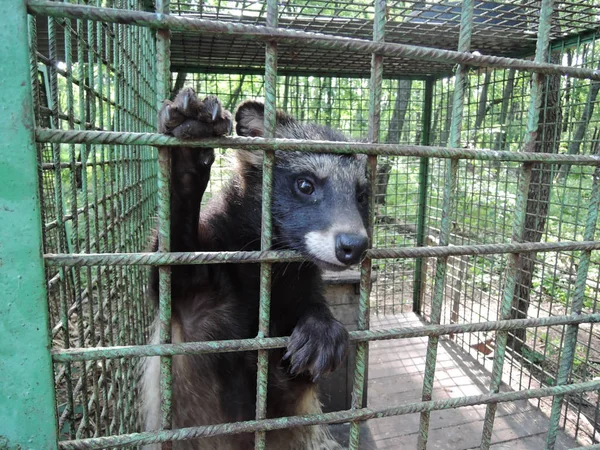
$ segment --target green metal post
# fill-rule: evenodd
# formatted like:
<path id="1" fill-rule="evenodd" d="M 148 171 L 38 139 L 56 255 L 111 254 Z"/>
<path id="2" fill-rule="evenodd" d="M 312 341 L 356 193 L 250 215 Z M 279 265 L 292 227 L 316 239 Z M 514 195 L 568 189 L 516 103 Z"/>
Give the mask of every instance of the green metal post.
<path id="1" fill-rule="evenodd" d="M 446 162 L 446 171 L 439 241 L 439 246 L 449 246 L 450 234 L 456 194 L 456 184 L 459 160 L 453 159 Z M 455 78 L 455 83 L 449 144 L 452 147 L 459 147 L 462 124 L 464 106 L 465 88 L 468 83 L 468 66 L 462 64 L 457 67 Z M 447 267 L 447 257 L 437 258 L 435 283 L 431 311 L 431 323 L 440 324 Z M 427 401 L 432 399 L 433 386 L 435 374 L 439 337 L 431 337 L 428 342 L 423 385 L 422 400 Z M 458 47 L 458 52 L 467 52 L 470 48 L 473 18 L 474 0 L 466 0 L 462 2 L 461 24 Z M 430 415 L 430 411 L 425 411 L 421 414 L 418 441 L 418 450 L 425 450 L 427 445 Z"/>
<path id="2" fill-rule="evenodd" d="M 277 43 L 268 41 L 265 52 L 265 95 L 264 118 L 264 136 L 268 138 L 275 137 L 276 119 L 277 73 Z M 271 214 L 272 194 L 272 177 L 275 158 L 274 151 L 265 151 L 263 159 L 262 206 L 261 250 L 270 250 L 272 239 L 272 218 Z M 271 289 L 271 278 L 272 272 L 270 263 L 262 263 L 260 269 L 260 293 L 258 338 L 268 337 L 269 332 Z M 267 401 L 268 367 L 269 350 L 258 350 L 257 381 L 256 420 L 266 419 Z M 267 27 L 278 28 L 278 9 L 277 0 L 268 0 L 267 7 Z M 266 434 L 263 430 L 255 432 L 255 450 L 264 450 L 266 445 Z"/>
<path id="3" fill-rule="evenodd" d="M 171 168 L 170 153 L 168 149 L 162 147 L 158 152 L 159 165 L 158 182 L 158 222 L 159 252 L 168 252 L 170 248 L 170 184 Z M 163 99 L 169 98 L 170 92 L 170 31 L 166 29 L 159 29 L 156 35 L 157 111 L 161 108 Z M 159 267 L 159 307 L 160 333 L 159 340 L 161 344 L 169 343 L 171 339 L 171 270 L 169 266 Z M 161 429 L 170 429 L 172 425 L 172 413 L 171 358 L 163 356 L 160 361 L 160 388 L 162 417 L 161 424 Z M 158 14 L 169 14 L 169 0 L 156 0 L 156 10 Z M 172 447 L 171 442 L 167 442 L 162 445 L 163 450 L 168 450 Z"/>
<path id="4" fill-rule="evenodd" d="M 524 141 L 523 152 L 530 152 L 534 150 L 538 137 L 538 127 L 545 80 L 545 76 L 535 72 L 532 77 L 531 96 L 528 114 L 527 131 Z M 526 162 L 520 169 L 512 235 L 513 244 L 522 242 L 525 220 L 528 194 L 531 178 L 532 164 Z M 540 12 L 535 60 L 537 62 L 545 62 L 548 56 L 552 13 L 554 0 L 543 0 Z M 514 252 L 508 258 L 505 280 L 505 284 L 500 311 L 500 319 L 510 319 L 512 304 L 517 280 L 517 276 L 520 254 Z M 501 382 L 507 342 L 508 332 L 498 332 L 496 336 L 496 350 L 490 385 L 490 392 L 495 393 L 499 392 Z M 486 450 L 490 447 L 495 415 L 497 406 L 489 404 L 486 410 L 482 434 L 481 449 Z"/>
<path id="5" fill-rule="evenodd" d="M 423 156 L 420 160 L 419 175 L 419 198 L 417 222 L 417 230 L 416 243 L 417 247 L 423 247 L 425 240 L 425 236 L 426 214 L 429 176 L 429 158 Z M 430 140 L 433 100 L 433 89 L 435 81 L 433 78 L 428 78 L 425 82 L 421 144 L 425 146 L 430 145 Z M 424 259 L 418 258 L 415 262 L 415 274 L 413 286 L 413 312 L 417 314 L 421 314 L 422 283 Z"/>
<path id="6" fill-rule="evenodd" d="M 5 117 L 0 123 L 0 178 L 2 182 L 0 196 L 0 236 L 14 236 L 18 229 L 17 237 L 2 239 L 0 246 L 0 342 L 5 343 L 0 350 L 0 372 L 2 379 L 0 386 L 0 449 L 57 449 L 57 428 L 52 363 L 50 353 L 49 322 L 44 268 L 39 183 L 37 168 L 37 154 L 33 131 L 35 126 L 28 42 L 27 15 L 25 1 L 16 1 L 6 10 L 4 23 L 0 30 L 0 60 L 11 62 L 0 66 L 0 107 Z"/>

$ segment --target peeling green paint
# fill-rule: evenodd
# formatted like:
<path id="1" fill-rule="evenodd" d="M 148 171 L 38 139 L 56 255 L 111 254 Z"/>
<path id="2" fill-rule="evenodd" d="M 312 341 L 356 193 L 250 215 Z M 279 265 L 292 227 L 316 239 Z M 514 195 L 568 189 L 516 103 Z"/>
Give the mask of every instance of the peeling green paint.
<path id="1" fill-rule="evenodd" d="M 0 61 L 10 61 L 10 64 L 0 64 L 0 110 L 4 118 L 0 123 L 0 181 L 0 236 L 4 236 L 0 243 L 0 314 L 0 372 L 2 379 L 0 388 L 0 448 L 12 449 L 54 449 L 57 443 L 52 365 L 50 353 L 44 267 L 42 255 L 42 233 L 34 126 L 33 100 L 31 87 L 26 6 L 24 1 L 20 0 L 7 9 L 0 32 Z M 18 229 L 18 236 L 12 239 L 6 237 L 14 236 Z"/>

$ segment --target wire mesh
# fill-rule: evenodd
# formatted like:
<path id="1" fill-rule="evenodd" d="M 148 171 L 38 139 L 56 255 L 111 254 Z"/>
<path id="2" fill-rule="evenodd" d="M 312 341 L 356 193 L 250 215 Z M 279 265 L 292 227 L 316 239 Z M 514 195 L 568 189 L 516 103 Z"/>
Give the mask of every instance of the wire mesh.
<path id="1" fill-rule="evenodd" d="M 518 173 L 514 164 L 462 162 L 459 171 L 459 187 L 457 211 L 453 219 L 452 245 L 508 242 L 514 217 Z M 463 141 L 468 146 L 515 151 L 522 145 L 530 87 L 528 74 L 508 69 L 474 71 L 468 89 L 466 115 L 462 135 Z M 592 184 L 593 167 L 568 168 L 559 164 L 534 167 L 527 207 L 524 241 L 582 240 Z M 598 145 L 597 82 L 548 77 L 544 94 L 539 150 L 550 153 L 595 154 Z M 495 320 L 499 317 L 499 300 L 503 288 L 506 259 L 504 255 L 471 257 L 460 256 L 451 258 L 449 275 L 445 289 L 443 323 L 462 323 Z M 570 252 L 523 254 L 511 317 L 546 317 L 563 314 L 570 310 L 579 254 Z M 504 380 L 515 389 L 528 389 L 555 384 L 566 328 L 561 326 L 534 329 L 509 334 L 509 367 L 505 367 Z M 567 400 L 560 423 L 570 434 L 586 442 L 596 442 L 598 436 L 596 431 L 598 398 L 596 393 L 586 393 Z M 580 327 L 571 380 L 591 379 L 598 375 L 594 325 Z M 449 100 L 452 93 L 452 80 L 442 79 L 435 84 L 432 140 L 443 146 L 448 136 Z M 598 68 L 597 43 L 593 40 L 554 47 L 550 59 L 570 64 Z M 495 332 L 459 335 L 453 338 L 481 362 L 490 366 L 495 350 Z M 442 167 L 434 162 L 432 169 L 427 228 L 430 245 L 436 245 L 441 211 L 437 180 Z M 583 311 L 596 311 L 597 266 L 592 261 L 587 280 Z M 425 315 L 430 313 L 429 287 L 423 294 Z M 551 400 L 539 399 L 535 404 L 548 413 Z M 427 284 L 436 268 L 431 259 L 428 263 Z"/>
<path id="2" fill-rule="evenodd" d="M 77 130 L 152 131 L 155 123 L 154 38 L 148 29 L 91 22 L 38 17 L 32 25 L 37 31 L 38 40 L 32 40 L 33 64 L 37 68 L 34 80 L 38 126 L 54 129 Z M 96 253 L 147 250 L 156 207 L 156 157 L 154 149 L 135 146 L 39 144 L 39 157 L 45 253 Z M 151 313 L 149 304 L 143 300 L 147 282 L 145 268 L 102 266 L 91 268 L 47 268 L 46 275 L 53 345 L 55 349 L 141 344 L 146 342 Z M 133 360 L 98 361 L 55 365 L 55 385 L 60 439 L 76 439 L 137 430 L 137 374 Z M 115 2 L 115 6 L 137 8 L 141 5 L 130 2 Z"/>

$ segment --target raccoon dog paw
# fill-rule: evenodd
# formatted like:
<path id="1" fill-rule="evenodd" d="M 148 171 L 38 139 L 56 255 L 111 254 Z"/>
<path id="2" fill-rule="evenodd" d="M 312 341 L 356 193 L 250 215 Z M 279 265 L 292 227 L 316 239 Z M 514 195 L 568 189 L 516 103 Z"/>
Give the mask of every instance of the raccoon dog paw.
<path id="1" fill-rule="evenodd" d="M 224 109 L 216 96 L 209 96 L 200 101 L 192 88 L 183 88 L 173 101 L 165 100 L 159 114 L 159 132 L 181 139 L 193 139 L 223 136 L 230 134 L 232 130 L 232 118 L 231 113 Z"/>
<path id="2" fill-rule="evenodd" d="M 318 378 L 335 370 L 343 361 L 346 355 L 348 347 L 348 332 L 342 324 L 333 318 L 324 318 L 312 315 L 307 315 L 296 326 L 290 338 L 284 360 L 289 360 L 291 375 L 298 375 L 304 372 L 309 373 L 313 381 L 317 381 Z"/>

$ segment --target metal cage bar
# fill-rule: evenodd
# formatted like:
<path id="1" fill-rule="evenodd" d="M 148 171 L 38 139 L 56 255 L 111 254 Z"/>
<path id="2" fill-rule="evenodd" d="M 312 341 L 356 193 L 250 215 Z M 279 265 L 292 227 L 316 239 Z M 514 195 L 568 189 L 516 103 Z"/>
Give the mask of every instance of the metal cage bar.
<path id="1" fill-rule="evenodd" d="M 387 417 L 456 408 L 481 404 L 491 404 L 543 397 L 561 394 L 567 395 L 600 389 L 600 381 L 590 381 L 579 383 L 552 387 L 502 393 L 460 397 L 444 400 L 408 403 L 396 407 L 380 408 L 366 408 L 314 415 L 298 416 L 214 425 L 184 428 L 176 430 L 166 430 L 155 432 L 144 432 L 78 440 L 65 441 L 59 442 L 59 448 L 65 450 L 86 450 L 110 448 L 157 443 L 172 440 L 184 440 L 265 430 L 269 431 L 297 426 L 338 423 Z"/>
<path id="2" fill-rule="evenodd" d="M 563 345 L 563 351 L 556 381 L 556 385 L 563 385 L 567 383 L 571 372 L 576 351 L 577 339 L 579 328 L 577 325 L 570 325 L 567 329 Z M 580 257 L 580 262 L 578 267 L 571 310 L 571 316 L 577 316 L 582 314 L 586 284 L 591 256 L 591 251 L 584 251 Z M 594 239 L 597 224 L 600 199 L 600 167 L 596 167 L 594 174 L 588 213 L 585 224 L 584 239 Z M 556 442 L 563 401 L 564 397 L 559 395 L 553 398 L 549 428 L 547 436 L 546 446 L 549 450 L 553 450 Z"/>
<path id="3" fill-rule="evenodd" d="M 525 218 L 532 171 L 532 164 L 526 163 L 521 166 L 518 179 L 518 186 L 512 237 L 512 242 L 522 242 L 525 225 Z M 545 79 L 543 75 L 534 73 L 532 81 L 531 100 L 528 113 L 527 132 L 523 145 L 523 152 L 532 152 L 536 143 L 540 112 Z M 548 56 L 549 38 L 553 9 L 554 0 L 543 0 L 538 21 L 538 34 L 535 61 L 545 62 Z M 509 255 L 505 277 L 505 283 L 500 311 L 500 319 L 510 318 L 512 305 L 517 279 L 517 273 L 520 254 L 513 253 Z M 508 336 L 508 332 L 499 332 L 496 337 L 497 350 L 495 355 L 490 384 L 490 392 L 495 393 L 499 392 L 501 382 Z M 488 405 L 485 416 L 481 444 L 481 449 L 486 450 L 490 448 L 496 410 L 496 405 Z"/>
<path id="4" fill-rule="evenodd" d="M 52 351 L 52 357 L 55 362 L 88 361 L 103 358 L 109 359 L 167 355 L 194 354 L 246 351 L 265 349 L 285 348 L 289 339 L 285 337 L 261 338 L 256 338 L 235 340 L 195 342 L 191 343 L 125 346 L 90 348 L 74 348 Z M 402 328 L 382 330 L 367 330 L 350 332 L 350 340 L 354 342 L 363 340 L 368 341 L 438 336 L 486 331 L 511 330 L 534 327 L 543 327 L 570 324 L 593 323 L 600 323 L 600 313 L 575 316 L 555 316 L 540 318 L 518 319 L 462 324 L 438 325 L 426 325 L 420 328 Z"/>
<path id="5" fill-rule="evenodd" d="M 154 253 L 114 253 L 92 254 L 48 254 L 44 256 L 47 266 L 63 266 L 67 267 L 91 265 L 144 265 L 209 264 L 220 262 L 237 263 L 284 262 L 299 261 L 303 260 L 298 253 L 291 251 L 242 251 L 238 252 L 174 252 L 158 254 Z M 560 241 L 558 242 L 523 243 L 492 244 L 453 246 L 414 247 L 394 248 L 380 248 L 368 250 L 366 255 L 374 259 L 438 257 L 465 255 L 483 255 L 490 254 L 540 252 L 579 250 L 595 250 L 600 249 L 600 241 Z"/>
<path id="6" fill-rule="evenodd" d="M 158 151 L 158 162 L 159 166 L 158 179 L 158 224 L 159 252 L 168 252 L 170 248 L 170 235 L 171 155 L 167 149 L 161 147 Z M 157 110 L 161 109 L 163 100 L 170 97 L 170 55 L 169 51 L 170 39 L 170 31 L 166 29 L 158 29 L 156 35 L 156 74 Z M 159 343 L 164 344 L 170 343 L 171 337 L 171 266 L 160 266 L 159 271 Z M 161 429 L 166 430 L 171 429 L 172 423 L 172 360 L 167 356 L 162 356 L 160 362 Z M 165 15 L 169 13 L 169 0 L 156 0 L 156 14 Z M 164 442 L 162 450 L 169 450 L 172 446 L 170 442 Z"/>
<path id="7" fill-rule="evenodd" d="M 242 137 L 206 139 L 187 142 L 163 135 L 150 133 L 94 131 L 60 130 L 36 128 L 36 140 L 41 143 L 88 143 L 120 145 L 169 146 L 183 146 L 205 148 L 228 148 L 235 149 L 296 151 L 321 153 L 370 154 L 393 156 L 410 156 L 449 159 L 453 158 L 474 160 L 495 161 L 531 162 L 589 165 L 600 165 L 600 157 L 595 155 L 577 155 L 546 153 L 533 153 L 447 147 L 394 144 L 318 141 L 307 141 L 287 139 L 248 138 Z"/>
<path id="8" fill-rule="evenodd" d="M 443 205 L 439 239 L 439 246 L 448 246 L 450 235 L 455 205 L 457 174 L 459 159 L 451 159 L 446 162 Z M 453 147 L 459 147 L 462 125 L 465 89 L 467 79 L 468 67 L 460 64 L 455 75 L 455 87 L 453 103 L 449 145 Z M 436 273 L 430 321 L 435 324 L 440 323 L 447 268 L 447 257 L 438 257 L 436 264 Z M 431 401 L 436 367 L 439 338 L 434 336 L 429 338 L 426 356 L 422 395 L 422 401 Z M 470 50 L 473 18 L 474 0 L 465 0 L 462 5 L 461 16 L 461 22 L 458 49 L 462 53 Z M 429 411 L 421 412 L 418 441 L 418 450 L 425 450 L 427 446 L 430 416 Z"/>
<path id="9" fill-rule="evenodd" d="M 425 243 L 425 237 L 426 215 L 430 162 L 428 157 L 421 157 L 419 171 L 419 197 L 418 206 L 416 247 L 422 247 Z M 430 137 L 432 116 L 434 79 L 428 79 L 425 83 L 425 92 L 422 121 L 422 139 L 421 144 L 424 146 L 430 146 Z M 419 258 L 415 263 L 415 269 L 413 299 L 413 311 L 419 315 L 421 312 L 421 299 L 423 287 L 422 285 L 425 259 Z"/>
<path id="10" fill-rule="evenodd" d="M 383 67 L 383 55 L 373 53 L 371 63 L 371 70 L 369 108 L 369 142 L 374 143 L 379 142 Z M 363 400 L 366 370 L 368 362 L 368 342 L 357 342 L 351 407 L 353 411 L 364 405 Z M 367 255 L 361 263 L 358 321 L 358 330 L 365 330 L 369 328 L 369 301 L 371 289 L 372 258 Z M 371 195 L 369 199 L 369 210 L 367 228 L 367 233 L 369 237 L 369 246 L 373 246 L 373 234 L 375 203 L 374 194 L 376 188 L 377 166 L 377 155 L 369 155 L 367 163 L 367 176 Z M 384 42 L 387 4 L 385 0 L 375 0 L 375 14 L 373 28 L 373 42 Z M 350 423 L 349 450 L 358 450 L 360 441 L 360 421 L 354 421 Z"/>
<path id="11" fill-rule="evenodd" d="M 276 122 L 277 64 L 277 44 L 273 42 L 267 42 L 265 50 L 265 93 L 264 116 L 264 135 L 268 138 L 275 138 Z M 265 251 L 270 249 L 272 241 L 272 214 L 271 210 L 273 181 L 273 168 L 275 160 L 274 150 L 270 150 L 263 153 L 262 178 L 262 206 L 261 229 L 261 250 Z M 269 337 L 270 307 L 272 280 L 272 268 L 270 262 L 263 262 L 260 267 L 259 316 L 259 328 L 257 338 Z M 258 350 L 257 379 L 256 420 L 266 419 L 267 405 L 268 364 L 269 356 L 268 350 Z M 278 23 L 278 5 L 276 0 L 267 0 L 267 27 L 277 28 Z M 260 430 L 255 433 L 255 450 L 264 450 L 266 445 L 266 434 L 264 430 Z"/>

